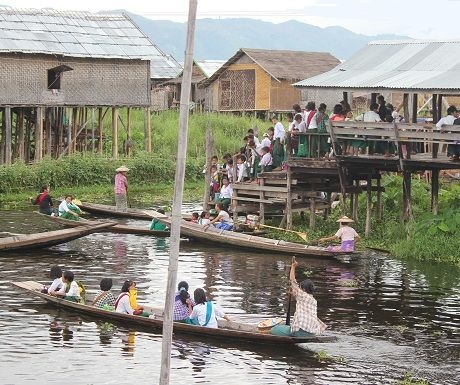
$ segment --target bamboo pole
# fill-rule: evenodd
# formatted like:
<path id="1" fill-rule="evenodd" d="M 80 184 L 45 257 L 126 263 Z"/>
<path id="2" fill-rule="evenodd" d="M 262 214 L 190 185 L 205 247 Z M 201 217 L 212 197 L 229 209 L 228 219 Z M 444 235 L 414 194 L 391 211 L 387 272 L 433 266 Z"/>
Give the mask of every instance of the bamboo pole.
<path id="1" fill-rule="evenodd" d="M 34 161 L 38 161 L 42 159 L 43 139 L 43 108 L 41 107 L 37 107 L 36 110 L 35 134 L 35 152 Z"/>
<path id="2" fill-rule="evenodd" d="M 288 166 L 287 175 L 287 183 L 286 188 L 287 186 L 286 203 L 286 229 L 291 230 L 292 230 L 293 219 L 292 214 L 292 192 L 291 194 L 292 186 L 292 174 L 291 167 Z M 310 218 L 310 224 L 311 222 L 311 216 Z"/>
<path id="3" fill-rule="evenodd" d="M 9 165 L 11 165 L 12 161 L 12 136 L 11 113 L 11 108 L 10 106 L 6 106 L 4 110 L 5 138 L 4 144 L 5 146 L 5 155 L 4 164 L 8 166 Z"/>
<path id="4" fill-rule="evenodd" d="M 147 153 L 151 153 L 152 152 L 151 133 L 151 121 L 150 108 L 146 106 L 144 113 L 144 148 Z"/>
<path id="5" fill-rule="evenodd" d="M 131 117 L 131 109 L 129 106 L 127 109 L 127 139 L 126 154 L 129 158 L 132 154 L 132 150 L 131 141 L 132 134 Z"/>
<path id="6" fill-rule="evenodd" d="M 161 365 L 159 385 L 169 385 L 172 337 L 173 327 L 173 312 L 175 288 L 177 277 L 178 261 L 180 245 L 180 226 L 182 219 L 181 211 L 182 205 L 185 171 L 187 147 L 187 138 L 189 111 L 192 72 L 195 26 L 197 7 L 197 0 L 189 0 L 189 8 L 187 38 L 180 104 L 180 121 L 177 157 L 175 179 L 175 188 L 172 211 L 170 243 L 170 253 L 164 312 Z"/>
<path id="7" fill-rule="evenodd" d="M 205 184 L 203 202 L 203 210 L 207 211 L 209 209 L 210 187 L 211 179 L 210 170 L 211 164 L 211 160 L 213 153 L 213 138 L 211 126 L 209 121 L 206 132 L 206 155 L 205 178 Z"/>
<path id="8" fill-rule="evenodd" d="M 434 215 L 438 215 L 439 209 L 439 169 L 433 169 L 432 171 L 431 184 L 431 204 L 432 212 Z"/>
<path id="9" fill-rule="evenodd" d="M 114 107 L 112 107 L 112 157 L 115 159 L 119 158 L 118 157 L 118 108 Z"/>
<path id="10" fill-rule="evenodd" d="M 17 123 L 18 131 L 18 158 L 23 161 L 25 161 L 25 142 L 24 121 L 24 109 L 20 107 L 18 114 L 18 125 Z"/>
<path id="11" fill-rule="evenodd" d="M 372 189 L 372 180 L 369 176 L 367 179 L 367 187 L 366 212 L 365 233 L 366 238 L 370 235 L 371 228 L 371 224 L 372 204 L 372 197 L 371 193 Z"/>
<path id="12" fill-rule="evenodd" d="M 98 111 L 98 152 L 101 156 L 103 152 L 103 118 L 104 120 L 103 108 L 99 106 Z"/>

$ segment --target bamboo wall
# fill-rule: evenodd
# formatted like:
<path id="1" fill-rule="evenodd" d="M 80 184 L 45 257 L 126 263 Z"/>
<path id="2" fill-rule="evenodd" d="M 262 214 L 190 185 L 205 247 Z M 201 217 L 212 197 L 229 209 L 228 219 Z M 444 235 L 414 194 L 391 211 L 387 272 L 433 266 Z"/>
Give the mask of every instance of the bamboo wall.
<path id="1" fill-rule="evenodd" d="M 270 110 L 275 111 L 291 111 L 293 104 L 298 103 L 301 97 L 300 90 L 295 89 L 292 85 L 296 80 L 281 80 L 280 82 L 272 78 L 270 88 Z"/>

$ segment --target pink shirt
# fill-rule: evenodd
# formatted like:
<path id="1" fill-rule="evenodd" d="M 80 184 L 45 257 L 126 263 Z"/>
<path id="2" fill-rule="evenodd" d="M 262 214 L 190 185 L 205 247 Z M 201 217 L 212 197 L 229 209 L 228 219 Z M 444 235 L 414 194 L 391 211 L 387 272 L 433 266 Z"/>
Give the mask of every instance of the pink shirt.
<path id="1" fill-rule="evenodd" d="M 341 238 L 342 241 L 346 241 L 353 240 L 359 235 L 357 233 L 352 227 L 348 226 L 343 226 L 336 232 L 335 236 L 339 238 Z"/>
<path id="2" fill-rule="evenodd" d="M 126 176 L 120 172 L 115 175 L 115 181 L 114 190 L 115 194 L 126 194 L 128 185 Z"/>

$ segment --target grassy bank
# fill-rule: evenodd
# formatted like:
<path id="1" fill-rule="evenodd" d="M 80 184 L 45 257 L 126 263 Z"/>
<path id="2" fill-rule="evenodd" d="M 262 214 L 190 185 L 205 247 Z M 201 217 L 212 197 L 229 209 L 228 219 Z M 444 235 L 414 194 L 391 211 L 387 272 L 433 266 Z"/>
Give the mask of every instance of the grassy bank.
<path id="1" fill-rule="evenodd" d="M 51 186 L 52 196 L 57 197 L 70 193 L 82 200 L 104 203 L 113 203 L 113 179 L 116 167 L 124 163 L 131 169 L 128 176 L 130 185 L 130 202 L 133 207 L 147 207 L 159 204 L 170 204 L 174 188 L 175 159 L 177 148 L 178 112 L 170 111 L 152 117 L 153 137 L 153 154 L 143 153 L 143 115 L 141 111 L 133 111 L 132 119 L 134 147 L 134 157 L 111 160 L 110 119 L 105 122 L 107 139 L 103 156 L 88 154 L 76 154 L 57 160 L 45 159 L 34 165 L 16 163 L 10 167 L 0 166 L 0 204 L 2 208 L 13 209 L 28 204 L 28 196 L 35 196 L 42 185 L 47 184 Z M 436 261 L 447 261 L 460 265 L 460 184 L 442 184 L 439 197 L 440 215 L 434 216 L 430 214 L 430 186 L 423 181 L 415 178 L 412 184 L 413 210 L 413 220 L 403 225 L 400 219 L 400 208 L 402 204 L 402 179 L 390 174 L 383 179 L 384 192 L 382 198 L 384 209 L 384 221 L 372 219 L 371 236 L 363 241 L 362 245 L 390 250 L 393 255 L 403 258 Z M 227 152 L 233 152 L 242 145 L 242 139 L 250 127 L 257 126 L 260 133 L 265 131 L 270 124 L 253 118 L 211 114 L 195 114 L 190 117 L 186 172 L 186 183 L 184 201 L 201 201 L 203 188 L 204 133 L 209 123 L 213 130 L 216 152 L 220 156 Z M 308 212 L 304 221 L 298 215 L 294 216 L 294 229 L 308 233 L 312 242 L 321 237 L 334 234 L 337 229 L 336 219 L 340 216 L 340 209 L 336 209 L 328 219 L 317 216 L 317 226 L 314 231 L 308 229 Z M 359 220 L 354 226 L 360 234 L 364 234 L 366 197 L 362 193 L 359 203 Z M 300 237 L 281 231 L 270 231 L 270 236 L 300 242 Z M 120 132 L 120 146 L 125 138 Z M 279 222 L 275 220 L 271 224 L 276 226 Z"/>

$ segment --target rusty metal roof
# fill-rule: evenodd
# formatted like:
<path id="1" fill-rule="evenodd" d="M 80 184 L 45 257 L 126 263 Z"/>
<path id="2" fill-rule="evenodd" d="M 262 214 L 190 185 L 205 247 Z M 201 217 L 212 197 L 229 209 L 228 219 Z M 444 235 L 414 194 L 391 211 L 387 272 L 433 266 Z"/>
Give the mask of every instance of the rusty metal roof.
<path id="1" fill-rule="evenodd" d="M 293 81 L 303 79 L 310 76 L 314 76 L 330 70 L 337 65 L 340 61 L 328 52 L 309 52 L 301 51 L 279 50 L 253 49 L 251 48 L 242 48 L 238 51 L 207 80 L 202 83 L 204 87 L 217 79 L 224 71 L 239 60 L 242 56 L 247 55 L 253 62 L 257 64 L 271 76 L 278 81 L 282 79 L 288 79 Z"/>
<path id="2" fill-rule="evenodd" d="M 377 89 L 419 91 L 439 91 L 460 92 L 460 40 L 433 41 L 419 40 L 405 40 L 403 41 L 379 41 L 371 42 L 345 62 L 340 64 L 333 69 L 320 75 L 308 78 L 293 85 L 297 87 L 320 88 L 355 89 Z"/>
<path id="3" fill-rule="evenodd" d="M 127 15 L 123 14 L 106 15 L 83 12 L 64 12 L 48 9 L 15 9 L 7 7 L 0 7 L 0 52 L 61 55 L 68 57 L 110 58 L 151 60 L 151 78 L 173 78 L 181 71 L 181 67 L 174 58 L 163 53 L 137 26 Z"/>

